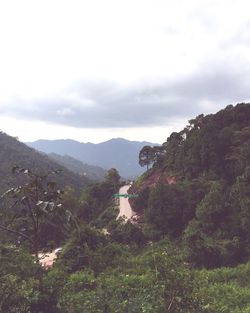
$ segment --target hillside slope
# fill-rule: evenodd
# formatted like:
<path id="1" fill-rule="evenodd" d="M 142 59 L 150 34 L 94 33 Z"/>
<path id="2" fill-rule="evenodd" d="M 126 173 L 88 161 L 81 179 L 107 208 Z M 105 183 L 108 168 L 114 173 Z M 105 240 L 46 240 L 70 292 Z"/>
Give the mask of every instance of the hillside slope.
<path id="1" fill-rule="evenodd" d="M 79 174 L 80 176 L 84 176 L 88 179 L 94 182 L 96 182 L 103 181 L 106 173 L 107 171 L 100 167 L 96 166 L 92 166 L 82 162 L 68 155 L 64 155 L 64 156 L 53 153 L 49 153 L 48 156 L 55 161 L 73 172 Z"/>
<path id="2" fill-rule="evenodd" d="M 250 130 L 250 104 L 242 103 L 235 106 L 230 105 L 215 114 L 200 115 L 189 121 L 188 125 L 179 133 L 175 132 L 171 134 L 165 143 L 160 147 L 154 148 L 152 152 L 153 167 L 137 180 L 130 191 L 139 194 L 138 198 L 130 200 L 133 210 L 143 217 L 145 231 L 151 230 L 149 235 L 156 239 L 166 235 L 183 241 L 191 262 L 198 266 L 214 267 L 224 265 L 233 265 L 248 260 L 250 256 Z"/>
<path id="3" fill-rule="evenodd" d="M 145 171 L 138 165 L 138 156 L 139 152 L 143 146 L 148 145 L 152 146 L 156 144 L 146 142 L 130 141 L 120 138 L 112 139 L 108 141 L 97 144 L 89 143 L 82 143 L 72 140 L 39 140 L 32 143 L 27 143 L 29 146 L 46 153 L 55 153 L 61 155 L 68 155 L 85 163 L 92 165 L 99 166 L 105 169 L 116 168 L 122 177 L 134 177 L 143 173 Z"/>
<path id="4" fill-rule="evenodd" d="M 0 178 L 1 176 L 0 185 L 0 190 L 3 191 L 10 187 L 12 187 L 21 182 L 19 177 L 12 174 L 11 172 L 14 165 L 18 165 L 22 167 L 27 168 L 42 174 L 59 169 L 63 172 L 55 178 L 57 182 L 60 186 L 72 185 L 76 190 L 82 190 L 89 182 L 89 180 L 74 173 L 52 160 L 47 156 L 38 152 L 31 148 L 20 142 L 14 138 L 6 134 L 1 132 L 0 135 Z"/>

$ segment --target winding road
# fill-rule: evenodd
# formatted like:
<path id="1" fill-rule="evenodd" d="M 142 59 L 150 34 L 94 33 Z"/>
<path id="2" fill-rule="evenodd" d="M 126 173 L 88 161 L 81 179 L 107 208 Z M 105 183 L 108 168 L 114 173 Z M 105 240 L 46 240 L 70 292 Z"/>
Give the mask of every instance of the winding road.
<path id="1" fill-rule="evenodd" d="M 128 198 L 122 197 L 120 197 L 119 200 L 119 213 L 118 218 L 120 217 L 124 217 L 126 222 L 128 220 L 136 213 L 132 210 L 132 209 L 129 203 L 129 202 Z M 129 192 L 127 192 L 130 187 L 130 185 L 123 185 L 119 190 L 119 194 L 126 194 Z"/>
<path id="2" fill-rule="evenodd" d="M 131 218 L 135 213 L 132 209 L 128 200 L 128 198 L 123 197 L 119 197 L 119 213 L 117 218 L 122 217 L 127 221 L 131 219 Z M 41 253 L 39 255 L 40 260 L 39 262 L 43 267 L 47 269 L 51 267 L 56 259 L 57 259 L 57 255 L 56 250 L 53 251 L 45 254 Z M 123 185 L 119 190 L 119 194 L 126 194 L 129 192 L 127 192 L 130 187 L 130 185 Z"/>

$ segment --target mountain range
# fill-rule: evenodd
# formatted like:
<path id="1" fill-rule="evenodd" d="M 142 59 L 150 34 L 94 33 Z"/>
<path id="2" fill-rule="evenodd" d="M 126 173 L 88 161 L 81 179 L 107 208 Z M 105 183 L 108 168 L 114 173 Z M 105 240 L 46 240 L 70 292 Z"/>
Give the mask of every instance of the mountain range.
<path id="1" fill-rule="evenodd" d="M 73 140 L 65 139 L 67 140 L 38 140 L 34 142 L 26 142 L 27 145 L 39 151 L 47 153 L 55 153 L 62 156 L 69 156 L 88 164 L 98 166 L 106 169 L 115 168 L 119 171 L 120 175 L 126 178 L 132 178 L 142 174 L 146 170 L 138 165 L 138 158 L 139 152 L 146 144 L 151 146 L 158 145 L 145 141 L 141 142 L 135 141 L 131 141 L 120 138 L 116 138 L 98 144 L 88 143 L 83 143 Z"/>
<path id="2" fill-rule="evenodd" d="M 15 166 L 19 166 L 23 168 L 29 169 L 38 174 L 42 174 L 43 175 L 57 170 L 61 170 L 60 174 L 53 178 L 57 183 L 60 188 L 66 185 L 72 186 L 76 190 L 80 192 L 86 185 L 90 183 L 90 181 L 87 177 L 79 175 L 69 170 L 65 167 L 61 165 L 57 162 L 53 160 L 46 155 L 40 153 L 34 149 L 29 147 L 15 138 L 8 135 L 0 131 L 0 192 L 5 192 L 8 188 L 15 187 L 25 182 L 24 175 L 16 175 L 12 174 L 12 168 Z"/>

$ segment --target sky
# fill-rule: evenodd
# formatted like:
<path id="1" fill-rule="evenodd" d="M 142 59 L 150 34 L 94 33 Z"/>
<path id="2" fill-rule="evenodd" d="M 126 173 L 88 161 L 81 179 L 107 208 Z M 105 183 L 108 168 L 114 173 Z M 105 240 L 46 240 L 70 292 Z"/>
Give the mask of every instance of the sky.
<path id="1" fill-rule="evenodd" d="M 0 130 L 17 137 L 22 141 L 34 141 L 38 139 L 73 139 L 83 142 L 101 142 L 111 138 L 122 137 L 130 140 L 149 141 L 156 143 L 163 143 L 172 131 L 179 131 L 187 124 L 188 120 L 202 113 L 214 113 L 228 105 L 250 101 L 250 2 L 243 0 L 111 0 L 0 0 Z"/>

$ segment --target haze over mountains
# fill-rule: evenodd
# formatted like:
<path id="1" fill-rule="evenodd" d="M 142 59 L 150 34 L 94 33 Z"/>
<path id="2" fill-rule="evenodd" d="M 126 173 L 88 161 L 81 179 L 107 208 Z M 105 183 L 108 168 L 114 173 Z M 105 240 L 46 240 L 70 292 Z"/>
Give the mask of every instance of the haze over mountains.
<path id="1" fill-rule="evenodd" d="M 120 138 L 116 138 L 98 144 L 88 143 L 83 143 L 73 140 L 40 140 L 33 142 L 25 143 L 29 146 L 39 151 L 47 153 L 55 153 L 63 156 L 67 155 L 79 160 L 90 165 L 100 166 L 105 169 L 108 169 L 113 167 L 117 169 L 121 176 L 128 178 L 137 176 L 143 173 L 146 170 L 138 165 L 138 158 L 139 152 L 146 144 L 151 146 L 158 145 L 145 141 L 141 142 L 135 141 L 131 141 Z"/>

